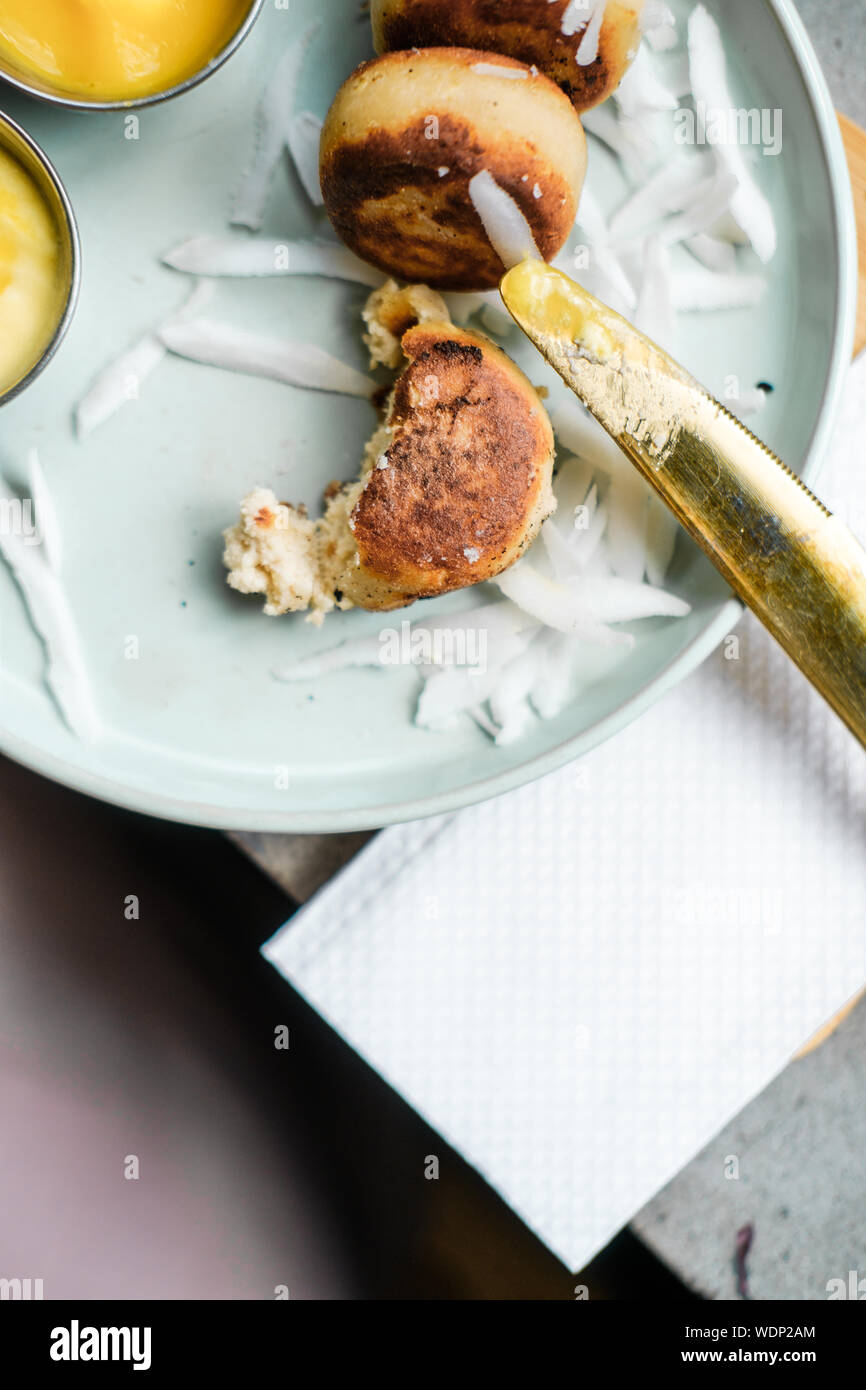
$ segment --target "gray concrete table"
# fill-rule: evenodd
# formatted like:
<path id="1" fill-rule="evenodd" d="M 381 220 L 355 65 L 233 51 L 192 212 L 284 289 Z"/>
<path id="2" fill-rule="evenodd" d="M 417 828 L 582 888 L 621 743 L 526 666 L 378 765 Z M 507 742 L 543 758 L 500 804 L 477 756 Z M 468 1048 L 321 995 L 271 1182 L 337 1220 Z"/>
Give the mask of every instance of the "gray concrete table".
<path id="1" fill-rule="evenodd" d="M 738 1298 L 734 1261 L 737 1230 L 748 1224 L 755 1229 L 748 1265 L 752 1298 L 825 1300 L 830 1279 L 866 1278 L 866 1000 L 820 1049 L 793 1063 L 634 1219 L 632 1228 L 690 1289 L 710 1299 Z M 800 11 L 826 73 L 838 109 L 866 127 L 866 0 L 797 0 Z M 300 904 L 347 862 L 369 838 L 369 834 L 291 836 L 242 834 L 231 837 Z"/>

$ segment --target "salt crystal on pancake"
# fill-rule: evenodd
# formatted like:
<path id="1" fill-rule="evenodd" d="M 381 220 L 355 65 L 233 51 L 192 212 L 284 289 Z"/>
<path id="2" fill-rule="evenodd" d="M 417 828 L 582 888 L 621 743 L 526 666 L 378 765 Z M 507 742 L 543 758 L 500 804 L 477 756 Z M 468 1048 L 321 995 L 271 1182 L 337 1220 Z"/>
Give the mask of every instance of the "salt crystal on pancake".
<path id="1" fill-rule="evenodd" d="M 290 275 L 316 275 L 379 288 L 387 278 L 340 244 L 300 240 L 273 240 L 256 237 L 200 235 L 180 243 L 163 256 L 163 262 L 177 270 L 209 277 L 260 277 Z"/>
<path id="2" fill-rule="evenodd" d="M 319 175 L 319 148 L 323 122 L 307 110 L 294 115 L 289 122 L 287 134 L 287 143 L 297 174 L 311 204 L 315 207 L 323 206 Z"/>
<path id="3" fill-rule="evenodd" d="M 729 130 L 723 139 L 717 132 L 715 140 L 711 122 L 706 122 L 706 136 L 721 164 L 737 178 L 738 187 L 730 206 L 731 214 L 750 242 L 760 260 L 766 263 L 774 256 L 777 246 L 777 233 L 772 209 L 748 168 L 738 143 Z M 727 61 L 718 26 L 703 5 L 698 5 L 690 16 L 688 26 L 688 46 L 692 92 L 699 113 L 736 113 L 739 105 L 732 98 L 727 79 Z"/>
<path id="4" fill-rule="evenodd" d="M 96 376 L 86 394 L 75 408 L 74 416 L 77 436 L 81 441 L 110 418 L 126 403 L 139 397 L 141 385 L 164 360 L 166 349 L 159 335 L 161 330 L 173 324 L 179 324 L 200 311 L 212 296 L 212 287 L 202 283 L 195 286 L 181 307 L 156 329 L 146 334 L 130 347 L 115 358 Z"/>
<path id="5" fill-rule="evenodd" d="M 289 48 L 277 64 L 265 88 L 255 118 L 256 129 L 253 153 L 249 164 L 243 175 L 235 197 L 230 217 L 231 223 L 257 230 L 261 227 L 274 173 L 283 153 L 289 133 L 298 82 L 308 48 L 320 26 L 317 22 L 308 28 Z"/>
<path id="6" fill-rule="evenodd" d="M 40 546 L 28 543 L 28 538 L 16 534 L 7 526 L 0 526 L 0 554 L 8 565 L 24 599 L 33 627 L 44 644 L 47 657 L 45 675 L 46 683 L 67 726 L 82 742 L 94 742 L 101 731 L 74 616 L 58 576 Z M 16 500 L 0 480 L 0 496 L 7 511 L 15 508 Z"/>
<path id="7" fill-rule="evenodd" d="M 468 186 L 471 200 L 491 244 L 507 269 L 527 258 L 543 260 L 535 243 L 529 224 L 514 199 L 498 185 L 488 170 L 483 169 L 471 179 Z"/>
<path id="8" fill-rule="evenodd" d="M 166 325 L 160 333 L 160 339 L 171 353 L 211 366 L 276 380 L 293 386 L 369 398 L 377 387 L 372 378 L 341 362 L 315 344 L 297 340 L 275 339 L 237 328 L 233 325 L 213 320 L 197 319 L 193 321 Z"/>

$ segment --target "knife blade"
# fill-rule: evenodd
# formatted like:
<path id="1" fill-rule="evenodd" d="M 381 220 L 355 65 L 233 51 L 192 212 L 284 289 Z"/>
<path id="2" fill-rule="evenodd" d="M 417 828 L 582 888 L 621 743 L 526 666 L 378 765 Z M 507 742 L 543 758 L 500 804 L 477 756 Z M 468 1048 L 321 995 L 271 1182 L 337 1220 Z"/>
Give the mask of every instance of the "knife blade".
<path id="1" fill-rule="evenodd" d="M 512 268 L 501 281 L 500 294 L 512 317 L 655 490 L 737 593 L 866 747 L 866 551 L 843 522 L 831 513 L 784 463 L 658 345 L 560 271 L 540 261 L 527 260 Z"/>

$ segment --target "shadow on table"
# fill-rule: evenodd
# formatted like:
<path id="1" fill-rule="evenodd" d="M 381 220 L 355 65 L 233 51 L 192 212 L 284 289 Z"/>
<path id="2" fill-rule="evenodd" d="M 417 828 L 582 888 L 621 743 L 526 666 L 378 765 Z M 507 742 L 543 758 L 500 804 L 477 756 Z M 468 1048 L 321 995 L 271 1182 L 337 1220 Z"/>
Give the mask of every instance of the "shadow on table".
<path id="1" fill-rule="evenodd" d="M 414 1300 L 573 1299 L 579 1283 L 596 1299 L 682 1299 L 689 1293 L 635 1237 L 625 1231 L 578 1277 L 567 1272 L 480 1178 L 262 960 L 257 948 L 295 907 L 225 836 L 144 818 L 81 797 L 8 763 L 0 763 L 0 834 L 5 851 L 4 984 L 10 992 L 0 1025 L 0 1082 L 15 1088 L 26 1070 L 29 1105 L 40 1125 L 61 1097 L 79 1105 L 78 1132 L 98 1114 L 97 1131 L 73 1136 L 84 1152 L 71 1157 L 72 1132 L 54 1119 L 53 1139 L 40 1148 L 59 1226 L 75 1220 L 81 1202 L 97 1206 L 106 1248 L 68 1259 L 53 1279 L 66 1297 L 272 1297 L 276 1270 L 286 1270 L 293 1298 Z M 175 1203 L 177 1231 L 163 1213 L 130 1215 L 132 1201 L 147 1202 L 147 1187 L 93 1178 L 94 1165 L 120 1163 L 127 1138 L 152 1152 L 141 1171 L 159 1175 Z M 22 1109 L 17 1121 L 7 1112 L 6 1177 L 29 1163 Z M 19 1221 L 15 1260 L 43 1259 L 43 1232 L 38 1218 Z M 155 1296 L 142 1273 L 142 1241 L 149 1242 L 152 1278 L 159 1278 L 161 1248 L 174 1260 L 168 1290 Z M 424 1156 L 439 1155 L 440 1181 L 423 1180 Z M 134 892 L 142 905 L 139 919 L 125 919 L 122 902 Z M 274 1029 L 284 1023 L 291 1032 L 288 1052 L 274 1049 Z M 187 1269 L 177 1252 L 188 1240 L 193 1248 Z M 211 1272 L 206 1255 L 215 1238 L 220 1249 Z M 7 1229 L 0 1256 L 13 1259 Z"/>

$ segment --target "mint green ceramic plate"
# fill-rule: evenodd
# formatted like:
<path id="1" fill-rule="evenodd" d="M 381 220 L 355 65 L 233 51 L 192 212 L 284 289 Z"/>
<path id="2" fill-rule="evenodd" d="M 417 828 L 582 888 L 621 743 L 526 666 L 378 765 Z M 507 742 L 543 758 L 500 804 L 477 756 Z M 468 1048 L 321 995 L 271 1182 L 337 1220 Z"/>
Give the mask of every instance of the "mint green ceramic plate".
<path id="1" fill-rule="evenodd" d="M 224 231 L 233 181 L 247 154 L 255 102 L 281 48 L 314 18 L 326 18 L 304 73 L 298 106 L 323 114 L 339 81 L 370 51 L 369 28 L 355 0 L 294 0 L 287 11 L 268 6 L 247 43 L 213 79 L 176 101 L 138 113 L 138 126 L 122 113 L 77 115 L 37 105 L 10 93 L 1 105 L 39 139 L 66 182 L 80 221 L 84 266 L 80 309 L 61 354 L 35 386 L 0 414 L 0 467 L 20 477 L 28 445 L 38 444 L 64 529 L 66 585 L 81 631 L 106 738 L 87 747 L 70 736 L 44 688 L 42 653 L 10 575 L 0 566 L 2 745 L 12 757 L 73 787 L 138 810 L 205 825 L 265 830 L 339 830 L 425 816 L 492 796 L 551 770 L 616 732 L 699 664 L 736 622 L 740 608 L 700 554 L 681 544 L 670 584 L 694 604 L 687 620 L 643 624 L 634 652 L 551 722 L 538 722 L 520 743 L 499 749 L 472 725 L 444 735 L 417 730 L 411 721 L 418 680 L 411 670 L 342 672 L 306 686 L 277 684 L 268 672 L 335 640 L 380 628 L 375 615 L 346 613 L 318 632 L 298 619 L 271 620 L 224 586 L 218 536 L 252 483 L 273 483 L 279 495 L 314 500 L 331 477 L 352 475 L 374 417 L 365 402 L 300 391 L 171 359 L 145 384 L 142 394 L 81 446 L 71 434 L 70 409 L 100 367 L 181 300 L 185 278 L 159 265 L 158 254 L 190 234 Z M 758 426 L 769 444 L 811 480 L 819 471 L 852 342 L 856 260 L 850 187 L 830 98 L 801 25 L 787 0 L 713 0 L 739 95 L 747 106 L 783 108 L 785 148 L 781 158 L 763 160 L 762 179 L 776 212 L 781 245 L 761 307 L 687 322 L 680 355 L 717 392 L 731 372 L 747 386 L 769 379 L 777 388 Z M 212 312 L 254 328 L 313 340 L 361 368 L 366 364 L 353 318 L 364 292 L 320 279 L 220 283 Z M 288 174 L 278 177 L 264 232 L 281 237 L 310 235 L 321 225 Z M 611 206 L 624 192 L 612 160 L 594 150 L 593 186 Z M 130 636 L 138 639 L 138 660 L 125 659 Z"/>

